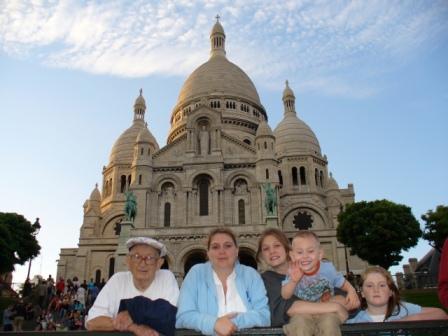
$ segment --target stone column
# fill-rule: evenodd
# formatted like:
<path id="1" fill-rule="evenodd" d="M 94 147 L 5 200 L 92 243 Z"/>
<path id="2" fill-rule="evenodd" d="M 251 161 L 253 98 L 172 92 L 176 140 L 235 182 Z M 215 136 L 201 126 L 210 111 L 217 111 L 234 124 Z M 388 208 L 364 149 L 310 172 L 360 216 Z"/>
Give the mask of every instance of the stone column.
<path id="1" fill-rule="evenodd" d="M 123 221 L 121 224 L 121 228 L 120 235 L 118 238 L 118 244 L 117 249 L 115 253 L 116 272 L 123 271 L 127 270 L 125 263 L 125 258 L 128 253 L 128 250 L 126 246 L 126 242 L 131 236 L 131 232 L 134 227 L 133 223 L 129 221 Z"/>

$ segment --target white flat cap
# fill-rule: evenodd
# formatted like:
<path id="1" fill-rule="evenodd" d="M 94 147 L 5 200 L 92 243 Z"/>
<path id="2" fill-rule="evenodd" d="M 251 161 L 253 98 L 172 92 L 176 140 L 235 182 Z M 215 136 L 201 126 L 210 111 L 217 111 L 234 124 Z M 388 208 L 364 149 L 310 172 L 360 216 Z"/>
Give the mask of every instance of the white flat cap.
<path id="1" fill-rule="evenodd" d="M 152 238 L 146 237 L 134 237 L 127 240 L 126 245 L 129 250 L 134 246 L 140 244 L 148 245 L 158 250 L 159 250 L 160 254 L 161 257 L 166 256 L 167 252 L 165 245 L 158 241 Z"/>

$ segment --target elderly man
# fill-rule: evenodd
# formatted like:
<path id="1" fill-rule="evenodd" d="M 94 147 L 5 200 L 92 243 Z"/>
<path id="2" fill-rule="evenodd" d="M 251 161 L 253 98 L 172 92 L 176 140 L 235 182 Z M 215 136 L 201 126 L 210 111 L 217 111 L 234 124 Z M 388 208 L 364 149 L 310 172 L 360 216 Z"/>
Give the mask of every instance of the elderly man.
<path id="1" fill-rule="evenodd" d="M 174 326 L 177 300 L 179 295 L 179 288 L 174 276 L 169 270 L 160 270 L 164 260 L 163 258 L 166 254 L 166 247 L 157 240 L 146 237 L 136 237 L 128 240 L 126 245 L 129 250 L 126 260 L 129 271 L 116 273 L 109 280 L 99 294 L 88 314 L 86 324 L 87 330 L 109 330 L 130 331 L 137 335 L 158 336 L 160 332 L 166 335 L 174 334 Z"/>

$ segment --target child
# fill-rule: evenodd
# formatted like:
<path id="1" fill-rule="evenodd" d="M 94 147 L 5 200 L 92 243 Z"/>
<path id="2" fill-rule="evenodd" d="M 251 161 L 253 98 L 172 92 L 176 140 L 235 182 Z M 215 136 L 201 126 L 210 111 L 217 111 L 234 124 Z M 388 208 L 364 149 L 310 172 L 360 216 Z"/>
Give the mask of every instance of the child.
<path id="1" fill-rule="evenodd" d="M 369 267 L 361 276 L 361 293 L 362 297 L 361 304 L 361 309 L 355 317 L 347 321 L 347 323 L 378 322 L 422 320 L 439 319 L 446 319 L 447 315 L 442 309 L 436 308 L 424 307 L 414 304 L 400 301 L 399 291 L 394 282 L 390 274 L 382 267 L 377 266 Z"/>
<path id="2" fill-rule="evenodd" d="M 267 291 L 270 310 L 271 312 L 271 326 L 276 327 L 281 327 L 289 322 L 290 316 L 301 314 L 312 314 L 337 313 L 341 322 L 345 321 L 348 315 L 346 309 L 334 299 L 328 302 L 314 302 L 302 301 L 293 295 L 290 299 L 286 300 L 281 297 L 281 292 L 282 282 L 288 273 L 290 259 L 289 255 L 290 249 L 289 240 L 281 230 L 274 228 L 268 228 L 261 234 L 258 245 L 257 259 L 262 261 L 271 268 L 261 274 L 263 280 Z"/>
<path id="3" fill-rule="evenodd" d="M 312 302 L 329 302 L 334 294 L 334 288 L 340 288 L 348 293 L 346 297 L 341 303 L 348 311 L 359 306 L 359 299 L 355 290 L 348 281 L 346 281 L 342 274 L 338 273 L 332 263 L 327 261 L 322 261 L 323 255 L 319 240 L 316 234 L 311 231 L 303 231 L 298 232 L 293 239 L 292 244 L 292 250 L 290 251 L 291 263 L 288 277 L 282 282 L 281 294 L 284 299 L 288 299 L 294 295 L 302 300 Z M 331 313 L 323 312 L 310 315 L 299 314 L 292 317 L 289 324 L 285 325 L 283 329 L 286 335 L 304 336 L 319 335 L 341 335 L 339 325 L 343 322 L 336 313 Z"/>

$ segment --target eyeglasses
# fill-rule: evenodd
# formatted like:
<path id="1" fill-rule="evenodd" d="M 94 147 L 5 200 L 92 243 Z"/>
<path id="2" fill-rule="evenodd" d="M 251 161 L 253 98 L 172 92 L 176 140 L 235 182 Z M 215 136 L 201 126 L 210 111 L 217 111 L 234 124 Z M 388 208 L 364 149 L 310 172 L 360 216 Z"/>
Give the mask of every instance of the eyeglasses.
<path id="1" fill-rule="evenodd" d="M 132 261 L 136 263 L 140 263 L 142 260 L 147 265 L 154 265 L 156 262 L 160 257 L 158 256 L 154 256 L 150 255 L 146 256 L 142 256 L 138 254 L 130 254 L 129 256 Z"/>

